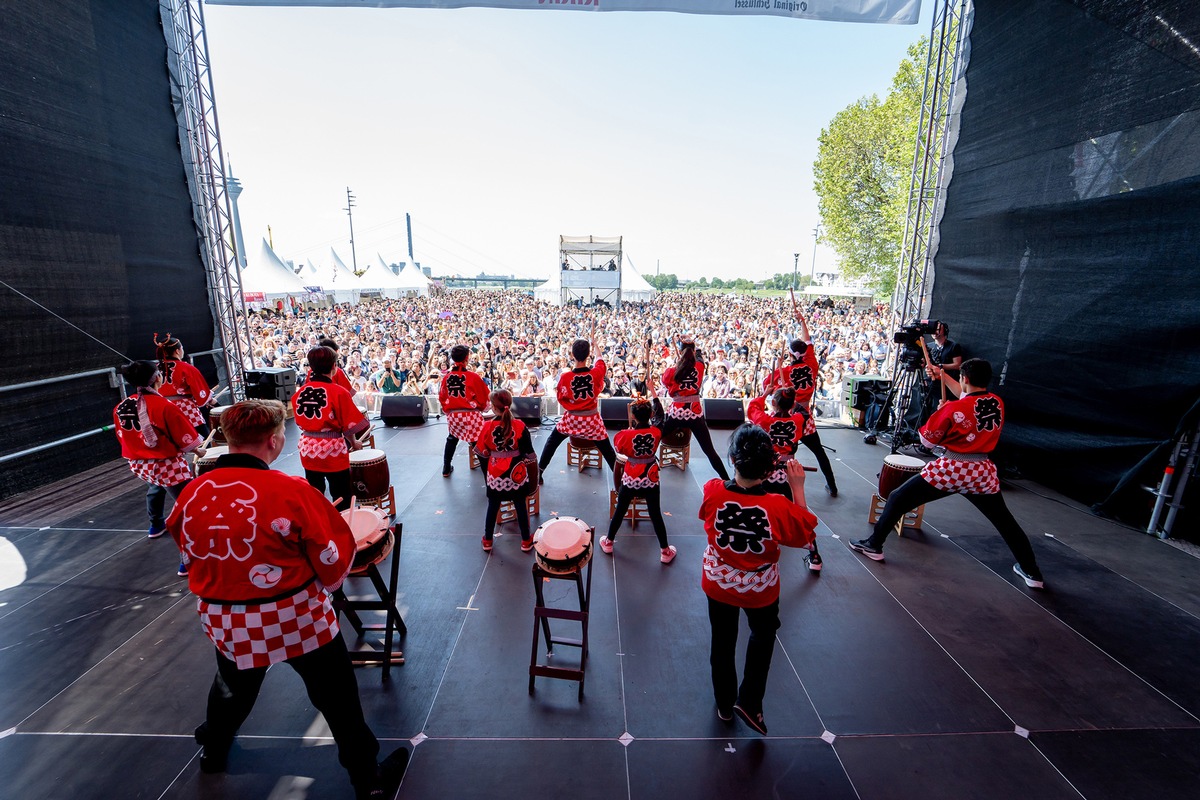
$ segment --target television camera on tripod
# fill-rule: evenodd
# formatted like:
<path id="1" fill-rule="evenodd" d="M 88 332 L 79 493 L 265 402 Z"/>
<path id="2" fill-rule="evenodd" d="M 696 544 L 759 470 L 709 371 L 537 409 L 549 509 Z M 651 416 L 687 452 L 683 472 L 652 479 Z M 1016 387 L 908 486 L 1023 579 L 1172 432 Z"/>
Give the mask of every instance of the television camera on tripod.
<path id="1" fill-rule="evenodd" d="M 899 347 L 895 360 L 891 385 L 884 399 L 874 409 L 874 418 L 864 438 L 864 443 L 874 445 L 880 435 L 891 442 L 891 453 L 896 453 L 901 447 L 919 445 L 920 406 L 923 398 L 918 397 L 914 408 L 913 398 L 925 387 L 920 375 L 928 359 L 923 336 L 936 334 L 940 324 L 939 320 L 918 320 L 903 326 L 893 334 L 892 342 Z"/>

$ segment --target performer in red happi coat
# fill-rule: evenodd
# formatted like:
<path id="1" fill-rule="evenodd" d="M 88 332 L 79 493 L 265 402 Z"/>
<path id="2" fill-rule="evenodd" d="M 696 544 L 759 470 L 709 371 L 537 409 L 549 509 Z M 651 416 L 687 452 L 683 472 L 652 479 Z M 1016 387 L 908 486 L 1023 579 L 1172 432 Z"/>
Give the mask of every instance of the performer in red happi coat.
<path id="1" fill-rule="evenodd" d="M 587 363 L 591 350 L 591 344 L 586 339 L 576 339 L 572 344 L 571 351 L 575 361 L 575 368 L 560 375 L 557 385 L 556 397 L 564 412 L 554 430 L 550 433 L 539 460 L 540 471 L 543 475 L 558 446 L 570 436 L 594 442 L 611 470 L 614 466 L 616 456 L 599 412 L 599 397 L 603 388 L 607 368 L 604 361 L 598 357 L 590 368 Z"/>
<path id="2" fill-rule="evenodd" d="M 986 516 L 1001 535 L 1017 560 L 1012 570 L 1031 588 L 1043 588 L 1044 581 L 1028 538 L 1007 507 L 1000 492 L 1000 485 L 995 465 L 988 457 L 1000 438 L 1004 420 L 1003 400 L 986 389 L 993 375 L 990 362 L 975 358 L 961 363 L 960 380 L 954 380 L 940 367 L 932 367 L 933 376 L 943 381 L 960 398 L 943 402 L 920 431 L 921 443 L 930 448 L 943 447 L 945 452 L 891 493 L 870 537 L 850 544 L 852 549 L 878 562 L 884 559 L 882 547 L 887 537 L 904 514 L 926 503 L 960 493 Z"/>
<path id="3" fill-rule="evenodd" d="M 203 457 L 205 452 L 198 432 L 181 410 L 158 393 L 163 377 L 156 363 L 151 361 L 134 361 L 122 368 L 122 374 L 137 391 L 116 406 L 113 413 L 114 428 L 121 447 L 122 455 L 128 462 L 132 472 L 147 483 L 146 507 L 150 520 L 148 539 L 160 538 L 165 531 L 164 518 L 166 494 L 177 498 L 192 478 L 191 470 L 184 457 L 188 451 Z M 186 575 L 186 564 L 181 558 L 178 574 Z"/>
<path id="4" fill-rule="evenodd" d="M 339 510 L 349 509 L 351 500 L 351 489 L 349 451 L 362 449 L 357 437 L 371 427 L 347 392 L 331 380 L 337 356 L 331 348 L 319 346 L 309 351 L 307 357 L 313 378 L 291 397 L 296 424 L 300 429 L 299 454 L 308 484 L 324 493 L 326 485 Z"/>
<path id="5" fill-rule="evenodd" d="M 209 385 L 200 372 L 191 364 L 184 360 L 184 350 L 181 342 L 168 333 L 165 339 L 159 340 L 155 333 L 156 354 L 159 362 L 158 368 L 162 375 L 162 383 L 158 392 L 180 409 L 204 439 L 209 433 L 208 421 L 202 410 L 214 403 Z"/>
<path id="6" fill-rule="evenodd" d="M 643 498 L 660 547 L 660 562 L 670 564 L 676 556 L 676 548 L 668 543 L 661 506 L 657 450 L 662 437 L 661 429 L 663 410 L 658 399 L 639 398 L 629 403 L 630 427 L 615 434 L 614 443 L 618 461 L 622 466 L 616 502 L 607 535 L 601 538 L 599 544 L 602 551 L 609 554 L 613 552 L 616 536 L 633 498 Z"/>
<path id="7" fill-rule="evenodd" d="M 535 453 L 527 426 L 511 414 L 512 395 L 508 390 L 500 389 L 490 393 L 490 402 L 496 417 L 484 423 L 475 444 L 476 450 L 485 463 L 484 467 L 488 501 L 485 517 L 485 530 L 482 542 L 483 550 L 491 552 L 497 516 L 503 501 L 513 502 L 522 541 L 521 550 L 528 553 L 533 547 L 528 516 L 527 498 L 536 488 L 537 479 Z"/>
<path id="8" fill-rule="evenodd" d="M 764 491 L 761 483 L 775 467 L 776 455 L 770 438 L 762 429 L 747 423 L 736 430 L 730 440 L 729 456 L 735 470 L 734 481 L 711 480 L 705 484 L 699 516 L 703 521 L 708 543 L 704 553 L 701 587 L 707 596 L 712 635 L 710 661 L 718 718 L 729 723 L 735 713 L 750 727 L 764 736 L 767 732 L 763 711 L 763 698 L 779 621 L 779 560 L 781 547 L 808 547 L 813 541 L 817 518 L 807 509 L 804 493 L 804 470 L 798 461 L 789 461 L 786 468 L 793 499 Z M 750 630 L 742 682 L 737 684 L 736 651 L 740 612 L 745 611 Z"/>
<path id="9" fill-rule="evenodd" d="M 407 764 L 408 752 L 402 748 L 377 765 L 378 741 L 364 719 L 355 676 L 330 597 L 347 576 L 356 553 L 355 540 L 345 520 L 325 498 L 303 480 L 269 469 L 285 445 L 284 408 L 278 401 L 248 400 L 226 410 L 221 417 L 230 452 L 218 458 L 213 469 L 190 484 L 167 521 L 169 531 L 190 562 L 189 589 L 199 598 L 197 607 L 204 631 L 215 647 L 217 673 L 208 696 L 206 720 L 194 732 L 203 749 L 199 765 L 204 773 L 224 773 L 233 739 L 252 709 L 269 667 L 285 661 L 302 677 L 311 703 L 324 717 L 337 746 L 339 761 L 349 774 L 358 798 L 391 798 Z"/>
<path id="10" fill-rule="evenodd" d="M 467 369 L 467 362 L 470 356 L 470 349 L 465 345 L 459 344 L 452 347 L 450 353 L 452 365 L 441 379 L 438 397 L 442 410 L 446 415 L 449 432 L 445 443 L 442 475 L 448 478 L 453 470 L 452 459 L 459 440 L 466 441 L 469 447 L 478 440 L 483 424 L 482 412 L 488 401 L 488 387 L 477 373 Z"/>
<path id="11" fill-rule="evenodd" d="M 665 404 L 665 416 L 662 431 L 664 436 L 679 428 L 688 428 L 708 458 L 713 468 L 723 481 L 729 479 L 724 463 L 715 450 L 705 418 L 700 393 L 704 378 L 705 364 L 697 358 L 695 343 L 689 336 L 683 336 L 679 343 L 678 358 L 674 366 L 664 370 L 662 374 L 662 391 L 671 401 Z"/>

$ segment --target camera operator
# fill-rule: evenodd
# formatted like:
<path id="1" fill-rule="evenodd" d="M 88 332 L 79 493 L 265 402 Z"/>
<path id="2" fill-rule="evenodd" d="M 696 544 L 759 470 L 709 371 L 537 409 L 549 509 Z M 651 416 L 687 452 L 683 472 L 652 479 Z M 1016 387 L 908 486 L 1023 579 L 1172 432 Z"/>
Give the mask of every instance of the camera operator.
<path id="1" fill-rule="evenodd" d="M 960 345 L 948 337 L 950 327 L 944 322 L 938 322 L 934 335 L 934 343 L 928 346 L 931 365 L 943 368 L 949 377 L 956 381 L 959 379 L 959 369 L 963 361 L 963 351 Z M 933 372 L 928 364 L 925 371 L 932 378 Z M 932 403 L 929 413 L 936 409 L 936 403 Z M 937 386 L 939 382 L 931 380 L 931 386 Z"/>

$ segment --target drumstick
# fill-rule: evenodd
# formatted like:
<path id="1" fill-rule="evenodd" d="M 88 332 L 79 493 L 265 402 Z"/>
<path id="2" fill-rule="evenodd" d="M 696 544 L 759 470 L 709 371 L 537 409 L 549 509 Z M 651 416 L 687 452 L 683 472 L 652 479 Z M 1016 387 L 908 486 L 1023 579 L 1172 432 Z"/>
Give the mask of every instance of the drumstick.
<path id="1" fill-rule="evenodd" d="M 216 430 L 210 432 L 207 438 L 199 445 L 199 449 L 206 449 L 215 436 Z"/>
<path id="2" fill-rule="evenodd" d="M 919 339 L 919 342 L 927 364 L 932 362 L 928 352 L 926 345 L 923 334 Z M 941 399 L 944 403 L 946 399 L 946 384 L 939 375 L 939 382 L 941 386 Z"/>

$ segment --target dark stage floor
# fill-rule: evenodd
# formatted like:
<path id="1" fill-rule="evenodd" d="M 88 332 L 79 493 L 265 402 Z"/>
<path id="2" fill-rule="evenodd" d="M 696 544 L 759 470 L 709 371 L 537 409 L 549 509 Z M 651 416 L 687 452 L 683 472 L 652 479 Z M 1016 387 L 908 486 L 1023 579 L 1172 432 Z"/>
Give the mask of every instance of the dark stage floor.
<path id="1" fill-rule="evenodd" d="M 1037 486 L 1005 485 L 1007 500 L 1031 537 L 1047 579 L 1047 591 L 1032 592 L 1010 571 L 1013 560 L 997 534 L 964 500 L 953 498 L 928 507 L 923 533 L 888 542 L 886 563 L 867 562 L 845 546 L 867 532 L 866 513 L 885 448 L 864 446 L 857 431 L 825 427 L 821 436 L 834 448 L 842 496 L 831 500 L 810 477 L 810 505 L 821 518 L 822 575 L 807 574 L 799 551 L 785 553 L 781 624 L 767 695 L 768 738 L 716 720 L 708 673 L 706 603 L 699 586 L 703 534 L 696 516 L 702 483 L 714 474 L 698 452 L 687 471 L 664 470 L 664 505 L 677 562 L 663 567 L 648 523 L 622 532 L 614 556 L 595 554 L 586 694 L 580 703 L 575 682 L 542 679 L 527 693 L 533 598 L 530 562 L 510 525 L 490 557 L 481 551 L 483 483 L 460 449 L 452 479 L 439 476 L 445 424 L 433 421 L 422 428 L 383 430 L 377 438 L 388 454 L 404 528 L 400 576 L 406 660 L 383 685 L 378 667 L 358 670 L 363 706 L 386 751 L 405 741 L 416 745 L 401 798 L 917 798 L 1194 798 L 1200 795 L 1200 561 L 1171 545 L 1095 518 Z M 115 491 L 91 497 L 83 486 L 0 515 L 0 560 L 25 571 L 23 581 L 0 592 L 0 798 L 342 798 L 353 796 L 326 732 L 289 668 L 273 669 L 223 776 L 201 775 L 191 731 L 200 720 L 215 666 L 169 540 L 145 540 L 144 486 L 125 471 Z M 567 513 L 601 526 L 607 521 L 609 474 L 566 472 L 564 446 L 547 476 L 540 520 Z M 546 585 L 548 599 L 565 606 L 574 587 L 557 580 Z M 294 449 L 278 466 L 298 474 Z"/>

